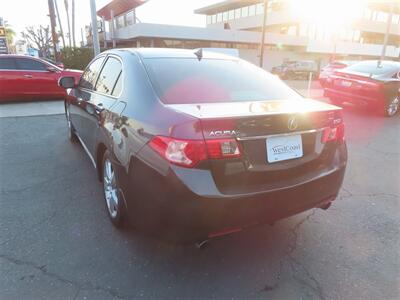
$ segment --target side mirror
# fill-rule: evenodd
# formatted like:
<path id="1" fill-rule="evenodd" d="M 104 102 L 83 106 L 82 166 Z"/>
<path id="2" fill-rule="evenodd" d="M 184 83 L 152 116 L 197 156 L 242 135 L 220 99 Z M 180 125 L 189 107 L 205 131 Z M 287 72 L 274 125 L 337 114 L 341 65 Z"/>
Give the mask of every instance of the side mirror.
<path id="1" fill-rule="evenodd" d="M 57 69 L 53 67 L 50 66 L 46 68 L 46 70 L 53 73 L 57 72 Z"/>
<path id="2" fill-rule="evenodd" d="M 74 88 L 75 86 L 75 78 L 71 76 L 64 76 L 66 77 L 61 77 L 58 82 L 58 86 L 63 88 L 65 89 Z"/>

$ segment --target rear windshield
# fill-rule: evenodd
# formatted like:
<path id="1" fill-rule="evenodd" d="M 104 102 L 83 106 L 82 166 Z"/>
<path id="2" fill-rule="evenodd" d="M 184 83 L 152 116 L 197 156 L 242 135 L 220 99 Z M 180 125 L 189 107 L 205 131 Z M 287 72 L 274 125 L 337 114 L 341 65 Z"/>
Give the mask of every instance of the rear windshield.
<path id="1" fill-rule="evenodd" d="M 349 71 L 362 73 L 375 75 L 392 74 L 396 73 L 396 72 L 400 71 L 400 64 L 396 66 L 395 64 L 390 64 L 383 62 L 378 66 L 378 65 L 377 61 L 366 61 L 358 63 L 357 63 L 346 68 Z"/>
<path id="2" fill-rule="evenodd" d="M 204 59 L 200 60 L 188 58 L 150 58 L 144 60 L 152 83 L 161 101 L 166 104 L 220 103 L 225 102 L 258 101 L 297 98 L 302 97 L 273 75 L 249 63 L 239 60 Z"/>

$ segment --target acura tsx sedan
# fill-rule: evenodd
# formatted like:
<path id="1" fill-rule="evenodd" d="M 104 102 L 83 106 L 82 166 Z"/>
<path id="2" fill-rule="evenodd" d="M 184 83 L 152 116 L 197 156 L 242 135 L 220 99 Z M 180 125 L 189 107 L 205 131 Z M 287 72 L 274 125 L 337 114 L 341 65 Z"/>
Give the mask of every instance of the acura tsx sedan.
<path id="1" fill-rule="evenodd" d="M 253 225 L 268 223 L 314 208 L 328 208 L 339 192 L 346 168 L 347 154 L 341 108 L 302 97 L 273 75 L 241 59 L 201 50 L 148 49 L 116 49 L 104 52 L 95 58 L 85 70 L 78 85 L 69 77 L 60 78 L 59 85 L 67 89 L 65 107 L 69 136 L 72 141 L 79 140 L 97 170 L 98 177 L 102 184 L 107 212 L 112 223 L 120 227 L 127 219 L 136 228 L 173 241 L 200 241 L 238 231 Z"/>

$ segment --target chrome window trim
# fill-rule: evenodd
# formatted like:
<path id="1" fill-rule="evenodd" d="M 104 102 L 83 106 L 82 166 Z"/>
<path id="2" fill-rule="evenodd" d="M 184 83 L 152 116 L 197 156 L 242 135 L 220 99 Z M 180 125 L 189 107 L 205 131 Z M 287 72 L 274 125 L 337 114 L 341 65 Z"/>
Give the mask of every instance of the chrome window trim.
<path id="1" fill-rule="evenodd" d="M 124 71 L 124 65 L 122 59 L 118 56 L 114 54 L 108 54 L 105 61 L 102 66 L 98 77 L 99 77 L 104 67 L 107 62 L 108 58 L 111 57 L 116 58 L 121 64 L 122 82 L 122 86 L 121 91 L 118 96 L 114 96 L 110 94 L 107 94 L 99 92 L 95 90 L 92 91 L 95 92 L 95 93 L 113 98 L 117 99 L 118 98 L 120 97 L 124 89 L 124 82 L 123 78 L 124 74 L 123 69 Z M 97 79 L 94 88 L 96 88 L 97 84 L 98 78 Z M 115 81 L 113 88 L 115 87 Z M 118 75 L 117 80 L 119 77 Z"/>
<path id="2" fill-rule="evenodd" d="M 94 88 L 96 88 L 97 82 L 103 68 L 108 58 L 109 57 L 113 57 L 117 59 L 121 62 L 122 82 L 122 86 L 120 94 L 118 96 L 114 96 L 110 94 L 106 94 L 101 92 L 96 91 L 95 89 L 91 89 L 85 88 L 78 85 L 78 88 L 84 91 L 97 94 L 103 96 L 109 97 L 114 99 L 116 100 L 122 95 L 124 88 L 124 65 L 122 60 L 119 56 L 112 54 L 107 54 L 109 55 L 104 55 L 106 56 L 104 61 L 101 67 L 101 69 L 95 81 L 95 83 Z"/>
<path id="3" fill-rule="evenodd" d="M 325 128 L 311 129 L 312 130 L 297 131 L 286 133 L 276 134 L 264 135 L 260 136 L 242 137 L 237 137 L 236 139 L 240 141 L 252 140 L 263 139 L 274 137 L 283 136 L 288 136 L 293 135 L 304 134 L 322 132 L 327 127 L 323 127 Z"/>

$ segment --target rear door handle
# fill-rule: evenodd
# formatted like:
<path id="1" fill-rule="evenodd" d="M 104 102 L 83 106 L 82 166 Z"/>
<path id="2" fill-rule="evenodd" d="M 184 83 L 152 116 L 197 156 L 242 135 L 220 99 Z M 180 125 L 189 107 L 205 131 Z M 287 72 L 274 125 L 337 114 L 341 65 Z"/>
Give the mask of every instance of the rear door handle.
<path id="1" fill-rule="evenodd" d="M 33 76 L 28 74 L 24 75 L 22 75 L 26 78 L 33 78 Z"/>

